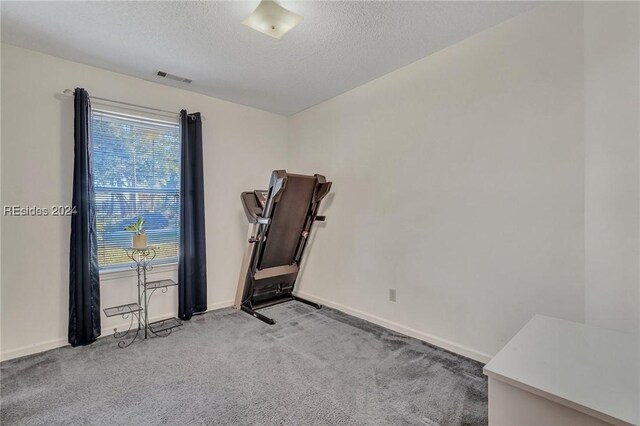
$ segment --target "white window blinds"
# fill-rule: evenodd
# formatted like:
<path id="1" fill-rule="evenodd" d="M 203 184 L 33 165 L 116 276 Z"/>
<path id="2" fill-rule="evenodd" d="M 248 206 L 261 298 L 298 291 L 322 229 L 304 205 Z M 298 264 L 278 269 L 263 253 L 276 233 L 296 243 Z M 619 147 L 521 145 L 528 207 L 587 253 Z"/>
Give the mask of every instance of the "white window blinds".
<path id="1" fill-rule="evenodd" d="M 153 263 L 168 263 L 177 262 L 178 252 L 180 184 L 180 131 L 178 122 L 170 122 L 130 116 L 113 112 L 93 109 L 92 113 L 91 130 L 93 149 L 93 162 L 96 205 L 96 225 L 98 237 L 98 256 L 101 270 L 120 268 L 131 264 L 124 249 L 131 246 L 131 232 L 124 231 L 125 227 L 134 222 L 142 215 L 145 221 L 144 226 L 149 245 L 157 246 L 157 255 Z"/>

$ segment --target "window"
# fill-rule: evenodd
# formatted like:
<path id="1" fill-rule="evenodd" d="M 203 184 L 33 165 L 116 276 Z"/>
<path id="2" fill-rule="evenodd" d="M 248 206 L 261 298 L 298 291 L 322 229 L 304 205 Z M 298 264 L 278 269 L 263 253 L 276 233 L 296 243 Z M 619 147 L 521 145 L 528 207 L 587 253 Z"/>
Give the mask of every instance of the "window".
<path id="1" fill-rule="evenodd" d="M 96 222 L 98 245 L 98 259 L 101 272 L 131 265 L 124 248 L 132 246 L 131 233 L 123 229 L 142 215 L 145 220 L 144 226 L 149 245 L 157 246 L 157 255 L 153 262 L 157 264 L 178 262 L 180 176 L 180 131 L 178 122 L 169 122 L 130 116 L 114 112 L 93 109 L 92 113 L 91 130 L 93 149 L 94 184 L 96 204 Z"/>

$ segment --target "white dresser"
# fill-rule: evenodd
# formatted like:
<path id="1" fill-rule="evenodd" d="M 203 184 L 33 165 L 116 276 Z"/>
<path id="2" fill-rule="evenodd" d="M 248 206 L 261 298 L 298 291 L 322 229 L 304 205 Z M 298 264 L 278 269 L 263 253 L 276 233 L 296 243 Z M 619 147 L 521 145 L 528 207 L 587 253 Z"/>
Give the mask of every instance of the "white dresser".
<path id="1" fill-rule="evenodd" d="M 483 368 L 489 380 L 489 424 L 511 426 L 537 425 L 583 426 L 612 424 L 619 425 L 640 425 L 640 340 L 638 335 L 626 334 L 578 323 L 537 315 Z"/>

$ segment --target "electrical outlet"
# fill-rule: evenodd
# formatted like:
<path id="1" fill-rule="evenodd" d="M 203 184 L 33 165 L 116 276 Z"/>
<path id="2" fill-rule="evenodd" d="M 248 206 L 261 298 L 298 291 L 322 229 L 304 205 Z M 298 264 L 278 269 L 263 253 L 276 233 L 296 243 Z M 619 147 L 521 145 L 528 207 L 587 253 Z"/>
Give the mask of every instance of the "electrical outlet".
<path id="1" fill-rule="evenodd" d="M 396 302 L 396 289 L 391 289 L 390 287 L 389 292 L 389 301 L 394 302 Z"/>

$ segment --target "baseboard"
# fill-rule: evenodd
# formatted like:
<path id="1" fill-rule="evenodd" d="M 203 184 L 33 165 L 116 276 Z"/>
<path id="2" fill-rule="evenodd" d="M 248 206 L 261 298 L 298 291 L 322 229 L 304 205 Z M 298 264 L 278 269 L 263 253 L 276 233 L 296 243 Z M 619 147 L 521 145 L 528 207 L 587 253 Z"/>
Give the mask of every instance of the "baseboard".
<path id="1" fill-rule="evenodd" d="M 4 361 L 29 355 L 47 351 L 68 345 L 68 340 L 67 336 L 62 338 L 54 339 L 39 343 L 25 346 L 19 348 L 1 352 L 0 355 L 0 360 Z"/>
<path id="2" fill-rule="evenodd" d="M 209 304 L 207 307 L 207 312 L 224 308 L 232 307 L 234 302 L 233 298 L 231 300 L 219 302 L 213 304 Z"/>
<path id="3" fill-rule="evenodd" d="M 68 345 L 68 337 L 61 337 L 61 338 L 49 340 L 44 342 L 25 346 L 0 353 L 0 361 L 5 361 L 54 349 L 66 346 Z M 113 328 L 127 328 L 129 324 L 128 320 L 121 323 L 112 325 L 112 326 L 102 328 L 101 333 L 101 337 L 109 337 L 113 332 Z M 207 305 L 207 312 L 223 308 L 231 307 L 233 304 L 233 300 L 228 300 Z M 177 312 L 172 312 L 150 318 L 149 321 L 151 322 L 165 318 L 168 316 L 177 316 Z"/>
<path id="4" fill-rule="evenodd" d="M 327 299 L 304 292 L 297 292 L 298 295 L 306 299 L 312 300 L 332 308 L 339 310 L 348 314 L 400 333 L 439 347 L 458 354 L 486 364 L 493 356 L 450 341 L 403 325 L 398 323 L 381 318 Z"/>

